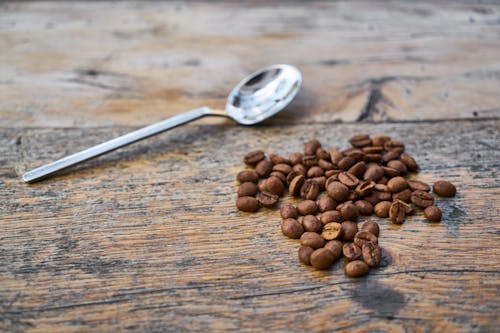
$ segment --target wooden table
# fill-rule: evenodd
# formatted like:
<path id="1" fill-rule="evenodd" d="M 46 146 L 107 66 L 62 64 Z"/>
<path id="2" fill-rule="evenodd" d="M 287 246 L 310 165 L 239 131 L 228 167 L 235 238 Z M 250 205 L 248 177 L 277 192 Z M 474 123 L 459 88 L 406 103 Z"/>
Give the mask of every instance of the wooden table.
<path id="1" fill-rule="evenodd" d="M 499 225 L 500 6 L 496 3 L 453 2 L 290 2 L 227 3 L 129 2 L 3 2 L 0 10 L 0 332 L 139 332 L 220 331 L 325 332 L 329 331 L 432 332 L 495 332 L 500 328 Z M 274 210 L 263 209 L 254 215 L 235 210 L 236 173 L 243 168 L 240 157 L 251 148 L 287 154 L 301 149 L 305 141 L 316 136 L 328 147 L 346 147 L 348 138 L 358 132 L 388 134 L 407 143 L 407 150 L 418 159 L 422 170 L 417 178 L 430 182 L 444 178 L 458 185 L 457 198 L 437 200 L 445 216 L 440 224 L 427 224 L 420 212 L 398 227 L 380 219 L 383 265 L 362 279 L 344 277 L 340 261 L 329 271 L 316 271 L 300 264 L 296 258 L 297 242 L 284 237 L 279 231 L 280 215 Z M 33 185 L 24 184 L 19 177 L 25 171 L 155 121 L 203 105 L 222 108 L 229 89 L 247 73 L 273 63 L 291 63 L 304 73 L 303 91 L 286 111 L 258 127 L 239 127 L 225 119 L 205 119 L 120 150 Z"/>

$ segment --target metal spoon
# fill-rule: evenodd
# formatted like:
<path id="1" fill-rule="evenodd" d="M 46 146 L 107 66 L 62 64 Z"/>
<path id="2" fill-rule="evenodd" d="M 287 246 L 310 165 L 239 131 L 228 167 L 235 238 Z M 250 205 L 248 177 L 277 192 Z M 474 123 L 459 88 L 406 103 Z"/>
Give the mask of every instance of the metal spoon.
<path id="1" fill-rule="evenodd" d="M 231 92 L 228 97 L 225 110 L 213 110 L 207 107 L 203 107 L 180 114 L 146 127 L 140 129 L 61 159 L 25 173 L 21 178 L 28 183 L 37 181 L 63 169 L 157 134 L 191 121 L 206 116 L 226 116 L 243 125 L 252 125 L 260 122 L 276 114 L 288 105 L 300 90 L 302 79 L 300 72 L 293 66 L 281 64 L 268 67 L 260 70 L 243 79 Z"/>

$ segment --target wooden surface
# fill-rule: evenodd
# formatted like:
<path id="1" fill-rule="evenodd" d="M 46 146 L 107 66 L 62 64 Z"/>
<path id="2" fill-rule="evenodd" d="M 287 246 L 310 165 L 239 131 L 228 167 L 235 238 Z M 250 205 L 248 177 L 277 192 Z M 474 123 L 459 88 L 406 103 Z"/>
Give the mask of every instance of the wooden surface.
<path id="1" fill-rule="evenodd" d="M 272 4 L 145 2 L 0 3 L 0 332 L 177 332 L 181 331 L 364 332 L 496 332 L 500 326 L 499 193 L 500 96 L 500 5 L 492 3 L 448 2 L 431 3 L 391 2 L 286 3 L 278 6 Z M 420 212 L 398 227 L 372 217 L 381 223 L 382 266 L 360 280 L 344 277 L 341 261 L 324 273 L 299 264 L 296 256 L 297 242 L 281 236 L 277 211 L 264 209 L 253 215 L 235 210 L 236 172 L 242 169 L 241 156 L 251 148 L 287 154 L 301 149 L 303 142 L 316 136 L 327 147 L 346 147 L 348 137 L 359 132 L 388 134 L 407 143 L 407 149 L 422 166 L 418 179 L 430 182 L 444 177 L 457 185 L 457 198 L 437 200 L 444 213 L 441 224 L 428 224 Z M 203 104 L 223 108 L 226 92 L 246 73 L 274 62 L 292 63 L 304 74 L 304 89 L 288 110 L 258 127 L 239 127 L 223 119 L 205 119 L 93 160 L 34 185 L 23 184 L 19 176 L 25 171 L 165 117 Z"/>

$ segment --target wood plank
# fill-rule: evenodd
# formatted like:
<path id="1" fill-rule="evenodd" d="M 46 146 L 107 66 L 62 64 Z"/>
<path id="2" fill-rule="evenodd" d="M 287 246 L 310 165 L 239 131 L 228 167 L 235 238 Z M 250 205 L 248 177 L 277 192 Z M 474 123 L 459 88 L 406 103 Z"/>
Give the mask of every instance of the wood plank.
<path id="1" fill-rule="evenodd" d="M 497 314 L 500 308 L 498 203 L 500 120 L 408 123 L 354 124 L 321 123 L 286 126 L 237 127 L 230 125 L 207 125 L 179 128 L 87 163 L 55 178 L 32 185 L 23 184 L 18 176 L 26 170 L 127 131 L 129 127 L 65 128 L 5 128 L 0 131 L 0 298 L 0 330 L 8 332 L 223 331 L 253 332 L 257 330 L 326 332 L 336 328 L 351 332 L 371 330 L 426 332 L 493 332 L 500 324 Z M 297 242 L 281 236 L 277 211 L 264 209 L 255 214 L 241 213 L 235 209 L 236 172 L 243 168 L 240 157 L 250 149 L 261 148 L 269 152 L 292 152 L 301 149 L 304 140 L 317 136 L 325 146 L 345 147 L 347 138 L 357 132 L 387 133 L 407 143 L 407 149 L 420 163 L 422 171 L 417 178 L 430 182 L 444 177 L 458 186 L 457 198 L 437 200 L 445 216 L 440 224 L 427 224 L 419 212 L 398 228 L 381 219 L 381 243 L 384 250 L 383 266 L 362 279 L 351 279 L 344 276 L 340 262 L 324 273 L 300 265 L 296 257 Z"/>

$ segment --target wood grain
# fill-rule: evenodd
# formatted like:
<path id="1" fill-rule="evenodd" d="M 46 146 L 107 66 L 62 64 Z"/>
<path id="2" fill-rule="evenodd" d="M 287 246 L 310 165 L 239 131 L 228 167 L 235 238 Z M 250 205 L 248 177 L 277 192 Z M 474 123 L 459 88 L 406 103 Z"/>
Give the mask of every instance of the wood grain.
<path id="1" fill-rule="evenodd" d="M 66 154 L 128 131 L 129 127 L 69 128 L 4 128 L 0 133 L 0 225 L 0 330 L 7 332 L 144 332 L 221 331 L 325 332 L 332 331 L 365 332 L 370 330 L 392 332 L 493 332 L 499 327 L 500 281 L 498 206 L 499 120 L 373 124 L 344 124 L 330 123 L 242 128 L 231 125 L 205 125 L 180 128 L 89 162 L 51 179 L 32 185 L 23 184 L 19 177 L 22 172 Z M 234 206 L 236 186 L 235 174 L 243 168 L 240 157 L 249 149 L 260 148 L 268 152 L 290 153 L 299 150 L 306 139 L 317 137 L 328 147 L 346 147 L 348 137 L 358 132 L 387 133 L 407 143 L 407 150 L 418 159 L 422 170 L 417 179 L 431 182 L 444 177 L 457 185 L 458 197 L 436 201 L 444 215 L 442 223 L 427 224 L 421 213 L 409 218 L 401 227 L 373 218 L 381 223 L 382 266 L 359 280 L 343 276 L 341 261 L 324 273 L 299 264 L 296 257 L 297 242 L 286 238 L 280 232 L 278 211 L 263 209 L 255 214 L 237 212 Z"/>

